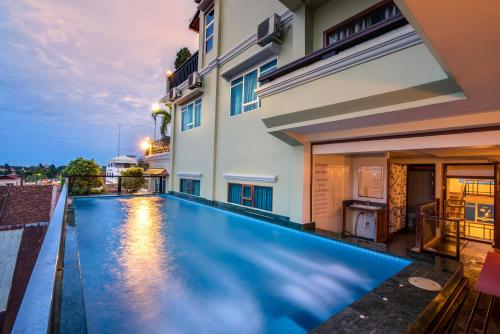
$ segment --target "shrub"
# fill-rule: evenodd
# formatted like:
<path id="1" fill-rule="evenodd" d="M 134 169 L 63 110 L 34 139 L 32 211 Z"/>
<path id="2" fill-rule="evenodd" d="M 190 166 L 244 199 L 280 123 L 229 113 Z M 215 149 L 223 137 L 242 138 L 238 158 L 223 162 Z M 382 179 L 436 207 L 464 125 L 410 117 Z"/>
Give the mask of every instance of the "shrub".
<path id="1" fill-rule="evenodd" d="M 122 178 L 122 187 L 129 192 L 136 192 L 146 185 L 146 181 L 143 175 L 143 171 L 144 172 L 143 168 L 139 167 L 131 167 L 121 172 L 121 176 L 126 176 Z"/>
<path id="2" fill-rule="evenodd" d="M 63 171 L 63 175 L 71 177 L 70 178 L 69 190 L 72 195 L 83 195 L 90 194 L 96 191 L 96 188 L 99 188 L 103 186 L 103 178 L 93 177 L 84 177 L 87 176 L 95 176 L 101 174 L 99 165 L 94 160 L 90 160 L 79 157 L 70 162 Z"/>

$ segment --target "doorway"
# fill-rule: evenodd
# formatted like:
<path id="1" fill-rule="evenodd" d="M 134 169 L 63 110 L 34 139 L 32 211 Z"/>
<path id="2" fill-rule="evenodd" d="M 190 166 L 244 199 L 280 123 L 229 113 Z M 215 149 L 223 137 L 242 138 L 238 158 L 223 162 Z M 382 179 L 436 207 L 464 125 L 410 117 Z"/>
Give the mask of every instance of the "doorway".
<path id="1" fill-rule="evenodd" d="M 407 212 L 406 229 L 414 230 L 416 226 L 417 208 L 421 205 L 435 201 L 435 164 L 408 164 L 407 183 Z"/>
<path id="2" fill-rule="evenodd" d="M 447 165 L 446 169 L 445 196 L 445 203 L 444 209 L 445 217 L 460 220 L 460 238 L 468 240 L 473 240 L 491 243 L 494 237 L 495 199 L 495 176 L 493 164 L 484 164 L 482 165 Z"/>

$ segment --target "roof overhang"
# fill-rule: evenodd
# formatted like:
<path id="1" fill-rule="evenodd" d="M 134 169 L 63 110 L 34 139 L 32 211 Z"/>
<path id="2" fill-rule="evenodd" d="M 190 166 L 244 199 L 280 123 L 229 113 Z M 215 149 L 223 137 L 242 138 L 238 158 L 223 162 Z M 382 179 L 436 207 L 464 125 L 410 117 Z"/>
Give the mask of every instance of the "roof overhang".
<path id="1" fill-rule="evenodd" d="M 199 20 L 199 18 L 200 10 L 197 10 L 194 16 L 190 19 L 189 24 L 189 29 L 195 32 L 199 33 L 200 18 Z"/>
<path id="2" fill-rule="evenodd" d="M 150 176 L 167 176 L 169 175 L 167 170 L 162 168 L 150 168 L 152 169 L 147 169 L 144 173 L 145 175 Z"/>

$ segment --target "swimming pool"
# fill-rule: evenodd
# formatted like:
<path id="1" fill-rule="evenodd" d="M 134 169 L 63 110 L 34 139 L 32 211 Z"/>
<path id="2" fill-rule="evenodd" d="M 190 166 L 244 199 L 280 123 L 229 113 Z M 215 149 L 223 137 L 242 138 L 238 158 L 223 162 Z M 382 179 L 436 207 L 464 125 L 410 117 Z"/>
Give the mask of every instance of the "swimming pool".
<path id="1" fill-rule="evenodd" d="M 297 231 L 171 196 L 137 196 L 139 197 L 79 198 L 74 201 L 78 243 L 87 329 L 89 333 L 299 333 L 312 329 L 404 268 L 410 261 L 371 251 Z"/>

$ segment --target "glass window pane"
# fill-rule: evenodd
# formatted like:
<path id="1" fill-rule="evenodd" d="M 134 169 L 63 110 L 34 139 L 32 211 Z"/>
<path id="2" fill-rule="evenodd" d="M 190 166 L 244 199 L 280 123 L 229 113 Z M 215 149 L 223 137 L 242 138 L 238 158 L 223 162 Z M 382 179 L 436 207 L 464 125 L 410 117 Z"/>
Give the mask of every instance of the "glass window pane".
<path id="1" fill-rule="evenodd" d="M 181 114 L 181 131 L 185 131 L 185 127 L 186 121 L 185 114 L 183 111 Z"/>
<path id="2" fill-rule="evenodd" d="M 254 189 L 254 208 L 258 208 L 263 210 L 272 211 L 272 187 L 267 187 L 255 186 Z"/>
<path id="3" fill-rule="evenodd" d="M 194 110 L 195 110 L 194 121 L 194 126 L 197 127 L 201 125 L 201 100 L 197 100 L 195 103 Z"/>
<path id="4" fill-rule="evenodd" d="M 206 26 L 212 22 L 213 22 L 214 18 L 214 9 L 212 9 L 207 15 L 206 13 L 205 20 L 205 24 Z"/>
<path id="5" fill-rule="evenodd" d="M 249 186 L 243 186 L 243 196 L 248 198 L 251 197 L 252 193 L 252 188 Z"/>
<path id="6" fill-rule="evenodd" d="M 228 202 L 237 204 L 241 204 L 242 190 L 242 185 L 240 184 L 229 184 L 228 191 Z"/>
<path id="7" fill-rule="evenodd" d="M 277 68 L 277 59 L 275 59 L 265 64 L 260 67 L 260 74 L 261 76 L 266 74 L 272 71 Z"/>
<path id="8" fill-rule="evenodd" d="M 257 109 L 258 105 L 258 102 L 253 103 L 248 105 L 245 105 L 243 111 L 246 112 L 251 111 Z"/>
<path id="9" fill-rule="evenodd" d="M 205 45 L 206 43 L 205 50 L 208 53 L 213 47 L 213 37 L 209 37 L 211 38 L 207 39 Z"/>
<path id="10" fill-rule="evenodd" d="M 206 37 L 210 37 L 213 34 L 214 30 L 214 26 L 213 24 L 209 26 L 206 29 L 205 35 Z"/>
<path id="11" fill-rule="evenodd" d="M 242 83 L 232 87 L 231 90 L 230 112 L 230 115 L 233 116 L 241 113 L 242 109 L 243 95 L 243 87 Z M 239 79 L 237 80 L 243 80 L 241 79 L 243 78 Z"/>
<path id="12" fill-rule="evenodd" d="M 189 104 L 188 107 L 186 114 L 187 114 L 187 128 L 190 129 L 193 127 L 193 104 Z"/>
<path id="13" fill-rule="evenodd" d="M 249 73 L 244 76 L 244 103 L 252 102 L 257 100 L 257 97 L 255 93 L 255 89 L 257 88 L 257 70 L 256 70 Z"/>
<path id="14" fill-rule="evenodd" d="M 192 194 L 196 196 L 200 196 L 200 180 L 192 180 Z"/>

